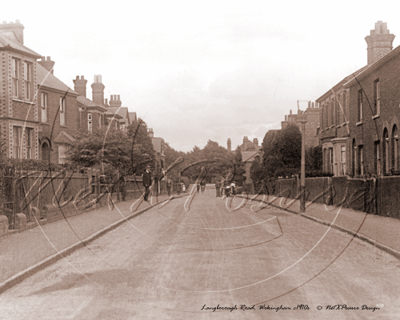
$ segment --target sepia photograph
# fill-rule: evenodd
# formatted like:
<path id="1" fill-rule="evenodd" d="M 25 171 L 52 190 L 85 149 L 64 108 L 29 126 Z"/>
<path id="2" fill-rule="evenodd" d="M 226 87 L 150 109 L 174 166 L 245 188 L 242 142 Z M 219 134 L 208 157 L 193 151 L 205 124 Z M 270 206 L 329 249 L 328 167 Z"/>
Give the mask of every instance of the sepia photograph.
<path id="1" fill-rule="evenodd" d="M 396 1 L 220 1 L 159 1 L 84 1 L 14 0 L 1 5 L 0 26 L 0 320 L 119 320 L 344 319 L 400 319 L 400 185 L 400 25 Z"/>

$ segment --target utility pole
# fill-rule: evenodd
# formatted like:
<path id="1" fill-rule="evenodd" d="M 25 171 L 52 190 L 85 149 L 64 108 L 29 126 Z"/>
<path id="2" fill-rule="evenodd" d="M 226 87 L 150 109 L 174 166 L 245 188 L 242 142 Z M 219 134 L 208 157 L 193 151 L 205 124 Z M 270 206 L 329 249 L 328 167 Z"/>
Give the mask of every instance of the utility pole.
<path id="1" fill-rule="evenodd" d="M 307 121 L 303 119 L 304 120 L 301 120 L 302 130 L 302 134 L 301 155 L 301 170 L 300 191 L 300 196 L 301 194 L 300 203 L 300 212 L 303 213 L 305 212 L 305 125 Z"/>

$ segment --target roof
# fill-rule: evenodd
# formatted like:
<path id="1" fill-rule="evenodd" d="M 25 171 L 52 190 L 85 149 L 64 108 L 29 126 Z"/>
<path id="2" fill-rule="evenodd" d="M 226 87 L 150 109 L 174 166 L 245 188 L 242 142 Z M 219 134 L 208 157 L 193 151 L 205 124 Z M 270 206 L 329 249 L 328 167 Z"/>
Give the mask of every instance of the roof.
<path id="1" fill-rule="evenodd" d="M 0 32 L 0 50 L 6 50 L 17 51 L 17 52 L 25 54 L 37 59 L 41 57 L 39 54 L 23 45 L 17 41 L 12 39 L 10 34 L 7 32 L 2 31 L 4 32 Z"/>
<path id="2" fill-rule="evenodd" d="M 107 108 L 98 104 L 95 103 L 91 100 L 81 95 L 77 97 L 78 104 L 79 103 L 90 109 L 97 109 L 101 111 L 106 112 L 107 110 Z"/>
<path id="3" fill-rule="evenodd" d="M 260 155 L 260 150 L 256 150 L 258 151 L 243 151 L 241 152 L 242 156 L 242 162 L 250 162 L 254 161 L 256 156 L 259 155 Z"/>
<path id="4" fill-rule="evenodd" d="M 109 107 L 107 108 L 109 112 L 110 113 L 119 115 L 122 119 L 129 119 L 129 112 L 127 107 Z"/>
<path id="5" fill-rule="evenodd" d="M 381 66 L 388 61 L 400 54 L 400 46 L 399 46 L 394 49 L 378 60 L 373 63 L 369 65 L 368 65 L 357 74 L 352 74 L 354 75 L 349 76 L 344 86 L 348 87 L 358 80 L 360 80 L 366 76 L 371 72 L 375 70 Z"/>
<path id="6" fill-rule="evenodd" d="M 70 144 L 74 142 L 75 142 L 76 139 L 72 137 L 72 136 L 68 134 L 65 131 L 61 131 L 53 141 L 58 144 Z"/>
<path id="7" fill-rule="evenodd" d="M 72 93 L 73 94 L 78 95 L 78 93 L 73 90 L 66 85 L 60 80 L 56 77 L 50 72 L 38 63 L 37 62 L 36 74 L 39 87 L 45 87 L 58 90 L 64 92 Z"/>
<path id="8" fill-rule="evenodd" d="M 137 116 L 136 112 L 129 112 L 129 115 L 131 123 L 133 123 L 133 122 L 137 121 Z"/>
<path id="9" fill-rule="evenodd" d="M 117 119 L 121 119 L 124 118 L 117 113 L 112 112 L 108 110 L 107 111 L 106 113 L 105 111 L 105 115 L 111 118 Z"/>
<path id="10" fill-rule="evenodd" d="M 361 73 L 366 69 L 368 68 L 368 65 L 365 66 L 359 69 L 351 74 L 347 76 L 331 88 L 316 100 L 318 102 L 325 99 L 326 97 L 331 95 L 333 90 L 334 92 L 344 86 L 347 82 L 355 77 Z"/>

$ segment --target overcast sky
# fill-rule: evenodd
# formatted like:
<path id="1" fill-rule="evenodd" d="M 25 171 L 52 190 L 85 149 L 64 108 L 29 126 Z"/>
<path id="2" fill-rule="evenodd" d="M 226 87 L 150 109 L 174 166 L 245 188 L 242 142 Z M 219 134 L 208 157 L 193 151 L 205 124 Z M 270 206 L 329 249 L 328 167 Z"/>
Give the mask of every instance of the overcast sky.
<path id="1" fill-rule="evenodd" d="M 202 148 L 210 138 L 226 148 L 226 139 L 231 138 L 233 148 L 242 143 L 243 137 L 258 138 L 260 144 L 268 129 L 279 129 L 285 114 L 297 110 L 297 100 L 315 100 L 343 78 L 367 63 L 367 55 L 365 38 L 378 20 L 386 22 L 391 33 L 400 36 L 399 1 L 170 1 L 75 1 L 23 1 L 13 0 L 1 5 L 0 21 L 19 21 L 25 26 L 24 35 L 25 45 L 44 56 L 50 56 L 55 62 L 54 74 L 73 89 L 72 79 L 81 74 L 88 80 L 87 91 L 89 99 L 94 75 L 101 74 L 105 88 L 105 99 L 112 94 L 120 94 L 123 105 L 136 112 L 154 131 L 156 136 L 161 137 L 178 151 L 191 151 L 195 145 Z M 398 47 L 399 39 L 395 38 L 393 45 Z"/>

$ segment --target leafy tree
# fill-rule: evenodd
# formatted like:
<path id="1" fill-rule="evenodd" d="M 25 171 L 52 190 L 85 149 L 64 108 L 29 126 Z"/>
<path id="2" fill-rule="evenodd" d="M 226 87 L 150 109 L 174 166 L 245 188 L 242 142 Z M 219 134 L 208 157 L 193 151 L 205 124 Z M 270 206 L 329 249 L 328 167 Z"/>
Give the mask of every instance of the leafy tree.
<path id="1" fill-rule="evenodd" d="M 146 165 L 154 162 L 155 156 L 153 146 L 151 140 L 147 134 L 147 125 L 140 120 L 129 127 L 127 132 L 108 128 L 102 128 L 90 134 L 80 134 L 77 138 L 76 143 L 70 147 L 68 154 L 71 166 L 77 168 L 86 167 L 84 168 L 92 167 L 101 169 L 105 173 L 112 171 L 116 171 L 124 175 L 130 174 L 143 170 Z"/>
<path id="2" fill-rule="evenodd" d="M 130 152 L 130 164 L 131 166 L 129 172 L 130 174 L 135 173 L 140 173 L 144 171 L 146 166 L 149 165 L 153 166 L 155 162 L 155 153 L 153 145 L 152 140 L 148 135 L 148 129 L 146 124 L 143 120 L 139 118 L 139 120 L 133 124 L 129 126 L 127 131 L 128 139 L 129 144 L 128 149 Z M 157 168 L 153 168 L 154 171 Z"/>
<path id="3" fill-rule="evenodd" d="M 318 146 L 310 148 L 306 151 L 306 170 L 311 171 L 321 171 L 322 169 L 322 146 Z"/>
<path id="4" fill-rule="evenodd" d="M 243 186 L 243 184 L 246 179 L 244 175 L 245 171 L 244 167 L 244 163 L 242 161 L 242 156 L 240 148 L 238 147 L 235 152 L 234 158 L 233 161 L 234 165 L 233 180 L 237 186 Z"/>

